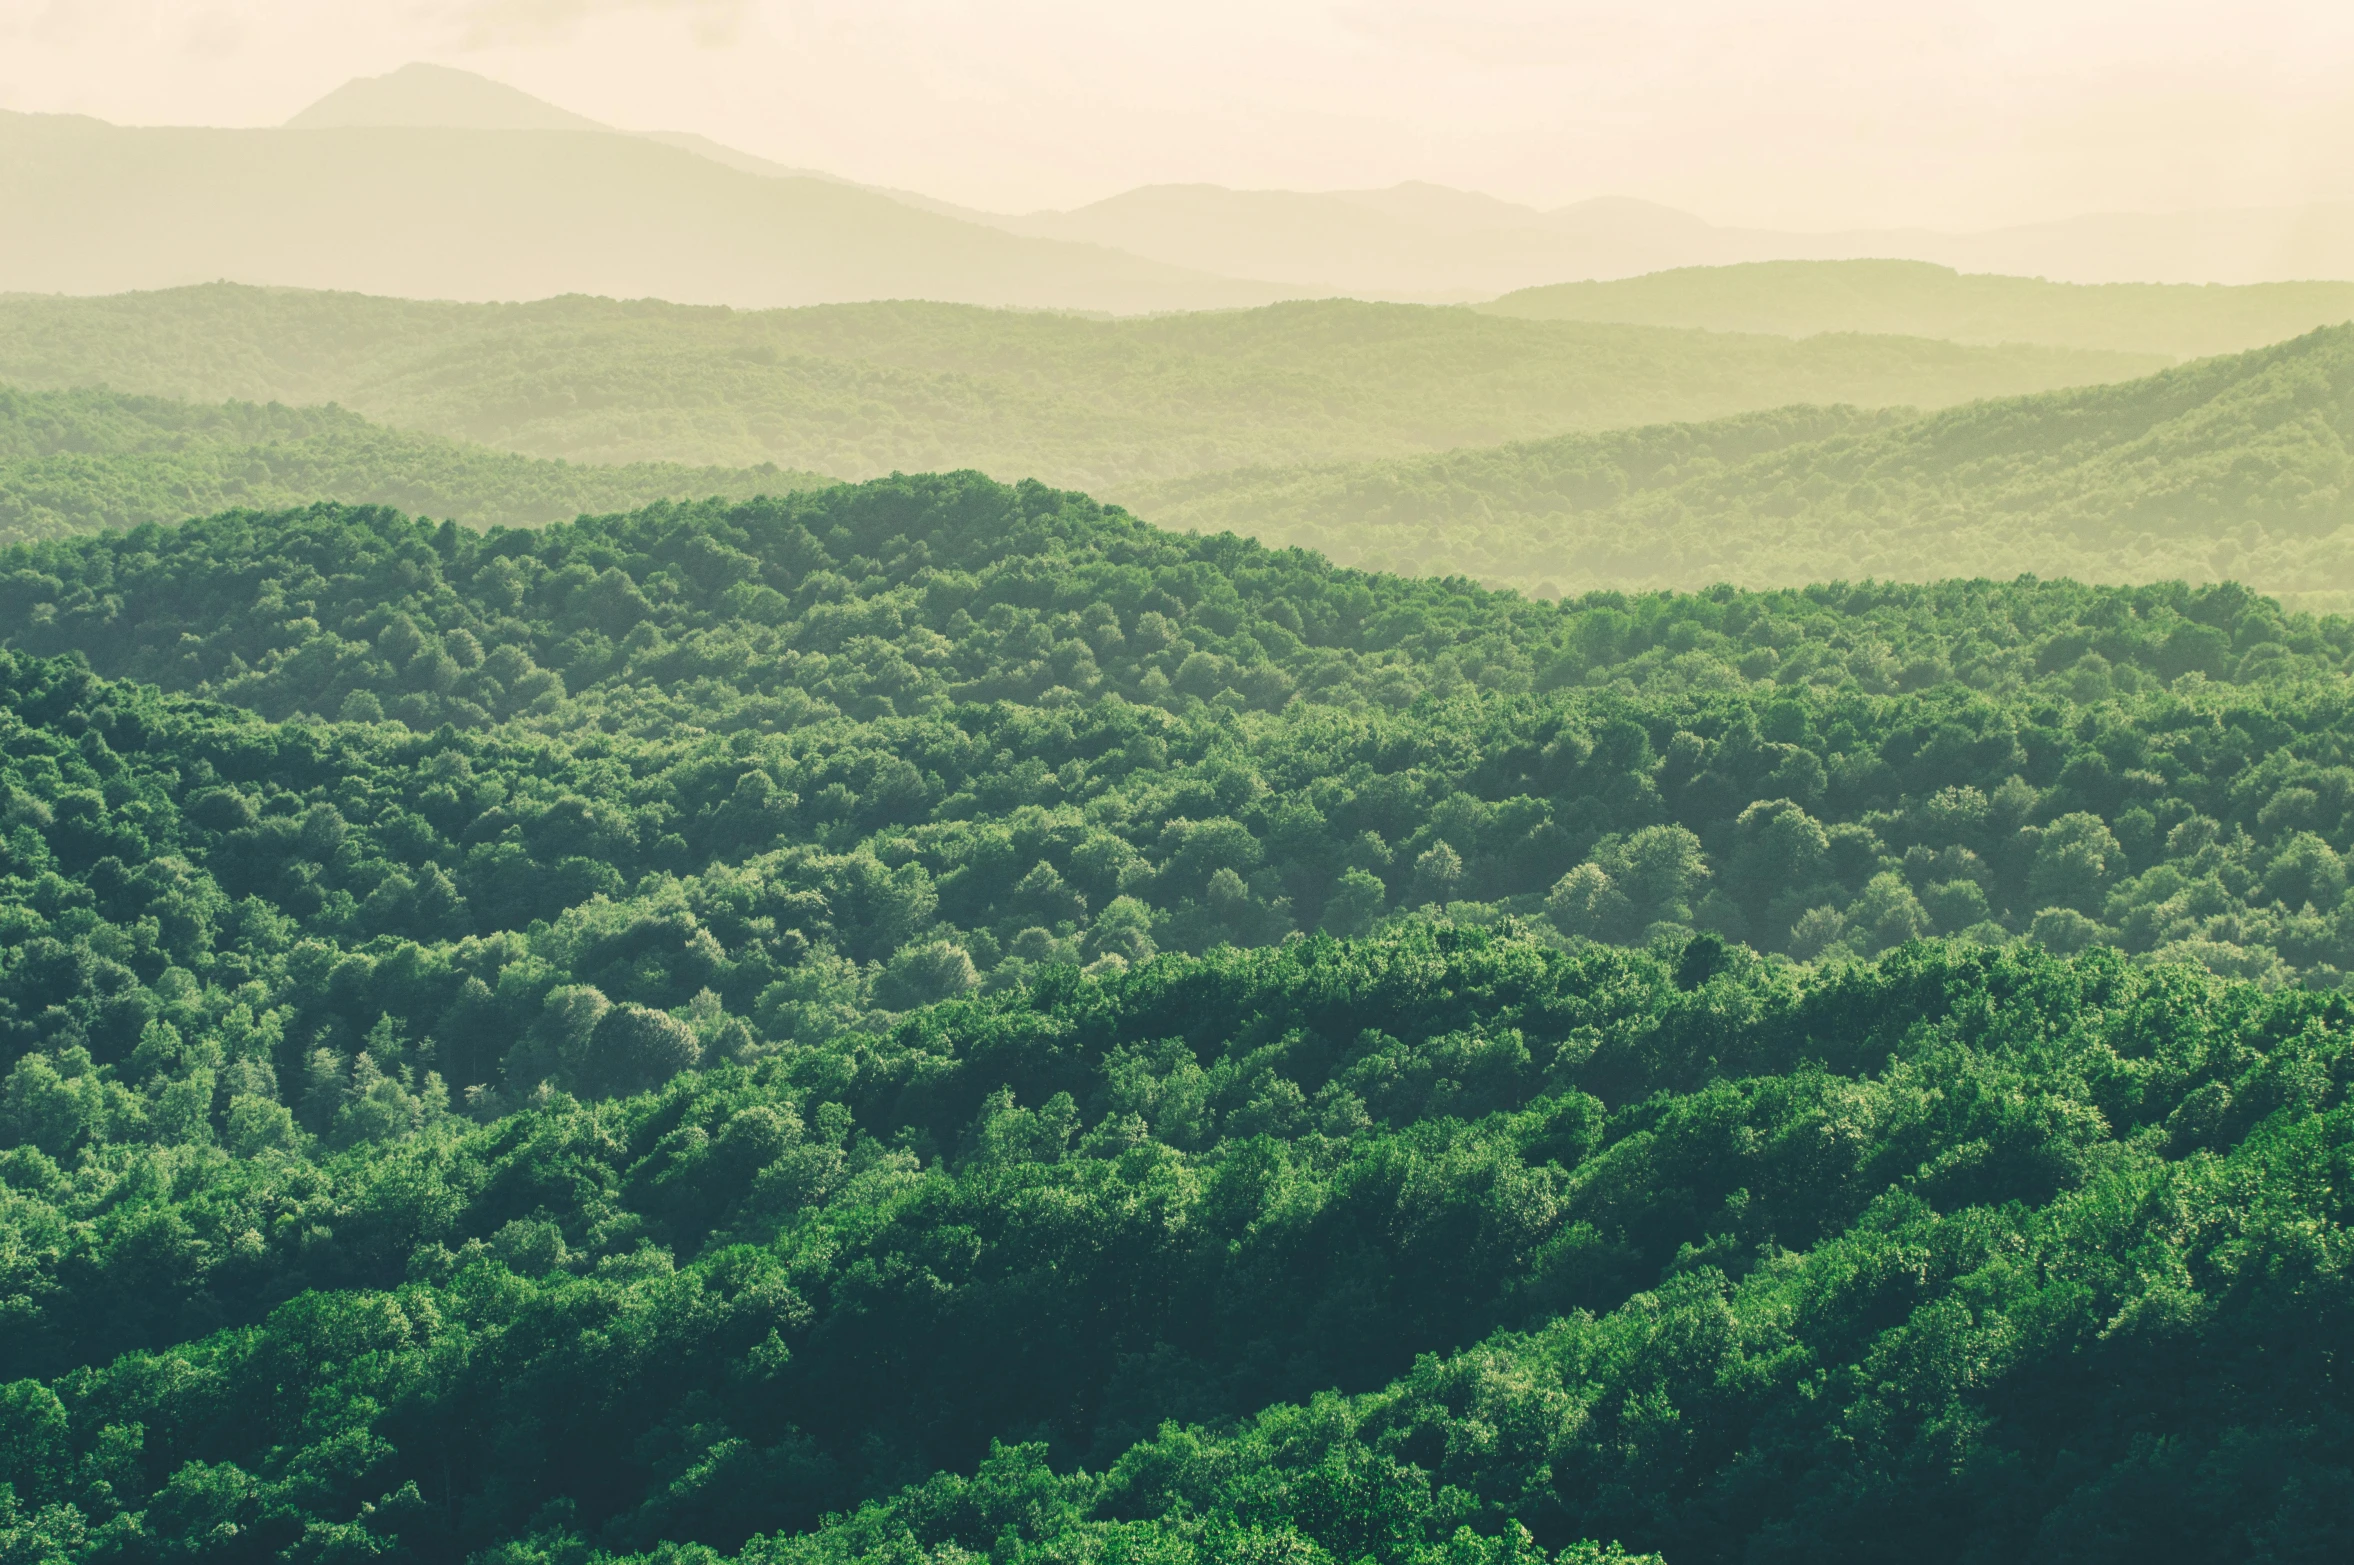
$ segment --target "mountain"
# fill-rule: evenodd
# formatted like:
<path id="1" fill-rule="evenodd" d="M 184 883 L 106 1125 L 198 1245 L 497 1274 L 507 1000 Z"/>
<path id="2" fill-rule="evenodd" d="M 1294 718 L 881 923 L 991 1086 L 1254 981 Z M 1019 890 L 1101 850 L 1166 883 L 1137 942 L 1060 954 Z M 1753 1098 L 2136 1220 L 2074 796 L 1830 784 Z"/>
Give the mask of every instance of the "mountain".
<path id="1" fill-rule="evenodd" d="M 2024 342 L 2192 358 L 2243 351 L 2354 319 L 2354 283 L 2274 283 L 2250 285 L 2070 284 L 2023 277 L 1965 275 L 1923 261 L 1763 261 L 1719 268 L 1684 268 L 1627 279 L 1560 284 L 1518 291 L 1482 307 L 1485 312 L 1527 319 L 1586 320 L 1805 336 L 1825 332 L 1891 333 L 1978 343 Z"/>
<path id="2" fill-rule="evenodd" d="M 1123 313 L 1232 307 L 1300 295 L 1467 302 L 1544 285 L 1767 260 L 1910 258 L 1963 269 L 2088 282 L 2241 282 L 2354 276 L 2354 206 L 2160 215 L 2105 214 L 1973 234 L 1915 230 L 1802 233 L 1722 226 L 1656 204 L 1613 196 L 1546 210 L 1425 183 L 1343 192 L 1244 191 L 1209 185 L 1146 186 L 1071 211 L 1001 215 L 775 162 L 685 131 L 623 132 L 467 71 L 418 63 L 340 86 L 273 133 L 117 128 L 73 117 L 0 116 L 0 201 L 22 219 L 0 234 L 0 290 L 99 292 L 218 279 L 468 299 L 541 297 L 571 291 L 753 306 L 893 297 Z"/>
<path id="3" fill-rule="evenodd" d="M 334 126 L 267 130 L 127 129 L 73 116 L 0 115 L 0 290 L 91 294 L 219 280 L 463 299 L 537 298 L 573 292 L 755 306 L 915 296 L 985 305 L 1131 312 L 1261 303 L 1291 290 L 1214 278 L 1088 245 L 1032 239 L 933 213 L 837 181 L 754 175 L 646 138 L 573 129 Z"/>
<path id="4" fill-rule="evenodd" d="M 2144 374 L 2162 359 L 2035 347 L 1982 348 L 1904 338 L 1786 338 L 1488 317 L 1462 309 L 1326 301 L 1123 321 L 903 302 L 758 312 L 574 298 L 517 306 L 434 304 L 347 295 L 210 286 L 110 298 L 0 300 L 0 380 L 32 388 L 91 386 L 198 401 L 336 402 L 384 423 L 553 459 L 777 466 L 853 476 L 962 467 L 1091 487 L 1119 499 L 1142 481 L 1231 468 L 1366 459 L 1631 423 L 1703 419 L 1794 402 L 1929 405 Z"/>
<path id="5" fill-rule="evenodd" d="M 495 130 L 561 130 L 610 132 L 613 127 L 571 112 L 478 74 L 423 62 L 409 64 L 383 76 L 354 78 L 286 121 L 291 129 L 372 128 L 437 128 Z"/>
<path id="6" fill-rule="evenodd" d="M 426 63 L 411 63 L 381 77 L 358 78 L 333 91 L 285 122 L 288 128 L 397 128 L 574 130 L 626 135 L 687 151 L 743 173 L 851 185 L 855 183 L 818 170 L 789 166 L 734 149 L 695 132 L 628 131 L 582 116 L 477 73 Z M 962 217 L 971 215 L 946 203 L 930 203 L 928 209 Z M 906 204 L 925 205 L 901 192 L 883 191 Z"/>
<path id="7" fill-rule="evenodd" d="M 530 458 L 433 436 L 386 429 L 346 410 L 243 403 L 210 406 L 97 391 L 21 392 L 0 385 L 0 544 L 166 522 L 227 510 L 276 508 L 322 500 L 382 505 L 477 526 L 537 526 L 582 515 L 636 509 L 657 500 L 754 496 L 827 485 L 829 478 L 768 467 L 736 470 L 649 464 L 609 467 Z"/>
<path id="8" fill-rule="evenodd" d="M 1630 430 L 1379 463 L 1206 476 L 1132 488 L 1128 503 L 1163 525 L 1233 532 L 1321 550 L 1348 562 L 1559 589 L 1790 585 L 1823 579 L 2057 576 L 2096 581 L 2237 580 L 2284 594 L 2354 591 L 2354 326 L 2335 327 L 2250 353 L 2196 362 L 2130 383 L 1975 403 L 1916 419 L 1796 408 L 1695 427 Z"/>

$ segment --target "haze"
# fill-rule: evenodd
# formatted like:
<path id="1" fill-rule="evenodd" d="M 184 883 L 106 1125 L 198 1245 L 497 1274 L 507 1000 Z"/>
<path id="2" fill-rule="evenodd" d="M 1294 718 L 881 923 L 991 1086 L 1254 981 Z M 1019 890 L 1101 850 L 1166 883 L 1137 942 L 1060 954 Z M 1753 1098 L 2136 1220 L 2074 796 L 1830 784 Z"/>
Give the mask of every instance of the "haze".
<path id="1" fill-rule="evenodd" d="M 1994 0 L 1921 9 L 1849 0 L 1703 0 L 1670 8 L 1509 0 L 1265 0 L 1110 6 L 1063 0 L 428 0 L 385 6 L 270 0 L 0 0 L 0 108 L 85 113 L 123 124 L 275 125 L 346 80 L 424 58 L 484 73 L 585 114 L 629 128 L 691 130 L 779 161 L 1003 212 L 1071 206 L 1151 182 L 1206 182 L 1241 188 L 1350 189 L 1421 179 L 1545 206 L 1610 193 L 1664 202 L 1722 223 L 1804 228 L 1912 225 L 1967 230 L 2099 212 L 2280 205 L 2354 197 L 2345 82 L 2354 63 L 2354 13 L 2313 0 L 2216 5 Z"/>

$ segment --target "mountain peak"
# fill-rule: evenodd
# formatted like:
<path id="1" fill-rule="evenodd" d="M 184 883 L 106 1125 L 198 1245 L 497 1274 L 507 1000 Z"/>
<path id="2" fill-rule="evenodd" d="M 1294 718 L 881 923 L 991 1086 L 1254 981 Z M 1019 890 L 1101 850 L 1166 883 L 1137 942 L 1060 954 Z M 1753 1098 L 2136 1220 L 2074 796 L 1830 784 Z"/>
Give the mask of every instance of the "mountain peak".
<path id="1" fill-rule="evenodd" d="M 480 75 L 455 68 L 417 62 L 382 76 L 355 78 L 287 120 L 287 128 L 418 127 L 478 129 L 609 130 L 607 126 Z"/>

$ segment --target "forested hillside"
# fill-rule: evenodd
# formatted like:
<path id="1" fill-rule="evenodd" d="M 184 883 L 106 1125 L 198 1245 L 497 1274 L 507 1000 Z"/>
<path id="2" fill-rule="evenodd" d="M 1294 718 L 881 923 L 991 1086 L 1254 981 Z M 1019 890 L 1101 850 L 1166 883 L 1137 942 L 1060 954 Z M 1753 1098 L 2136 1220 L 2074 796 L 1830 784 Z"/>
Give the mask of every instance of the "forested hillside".
<path id="1" fill-rule="evenodd" d="M 14 551 L 0 593 L 16 647 L 247 708 L 272 722 L 260 759 L 214 768 L 202 811 L 137 833 L 150 852 L 232 853 L 231 884 L 333 943 L 557 927 L 569 941 L 675 926 L 656 968 L 614 970 L 624 994 L 679 1006 L 707 984 L 743 1016 L 793 968 L 769 1026 L 890 1009 L 1048 963 L 1368 928 L 1394 908 L 1444 904 L 1463 919 L 1542 918 L 1564 936 L 1642 943 L 1663 928 L 1707 927 L 1770 951 L 1869 953 L 1929 931 L 2162 950 L 2275 983 L 2354 967 L 2341 907 L 2354 792 L 2338 756 L 2352 624 L 2287 615 L 2238 589 L 1953 585 L 1537 603 L 1452 582 L 1363 576 L 1231 538 L 1174 538 L 1072 496 L 966 478 L 912 480 L 482 536 L 369 511 L 247 515 Z M 114 840 L 104 773 L 25 773 L 27 820 Z M 454 989 L 394 1006 L 410 1037 L 430 1033 Z M 708 923 L 737 968 L 674 945 Z M 526 990 L 497 1025 L 519 1034 L 539 1013 Z M 483 1058 L 455 1086 L 497 1085 L 498 1062 Z"/>
<path id="2" fill-rule="evenodd" d="M 1872 970 L 1781 970 L 1704 941 L 1653 957 L 1420 927 L 1352 946 L 1323 941 L 1053 980 L 865 1034 L 702 1070 L 615 1104 L 564 1097 L 479 1129 L 425 1110 L 309 1139 L 248 1092 L 208 1118 L 214 1057 L 250 1086 L 278 1013 L 178 1008 L 140 1047 L 176 1072 L 154 1121 L 83 1066 L 13 1100 L 58 1108 L 6 1154 L 17 1369 L 87 1368 L 6 1388 L 4 1538 L 21 1557 L 580 1560 L 693 1541 L 758 1562 L 1074 1559 L 1486 1565 L 1621 1558 L 1577 1540 L 1612 1537 L 1676 1560 L 2327 1559 L 2347 1521 L 2346 1277 L 2346 1004 L 2088 959 L 1916 947 Z"/>
<path id="3" fill-rule="evenodd" d="M 1751 587 L 1859 577 L 1914 580 L 2027 573 L 2096 581 L 2241 580 L 2268 592 L 2354 589 L 2354 325 L 2119 385 L 1981 403 L 1913 420 L 1844 410 L 1790 409 L 1692 427 L 1636 429 L 1373 464 L 1207 475 L 1132 490 L 1137 509 L 1165 526 L 1236 531 L 1383 570 L 1466 573 L 1485 580 L 1559 589 L 1697 587 L 1725 579 Z"/>
<path id="4" fill-rule="evenodd" d="M 2354 319 L 2354 282 L 2283 282 L 2234 286 L 2142 283 L 2077 284 L 2027 277 L 1966 274 L 1925 262 L 1896 260 L 1783 260 L 1714 267 L 1686 267 L 1620 279 L 1563 283 L 1516 291 L 1481 307 L 1486 313 L 1530 319 L 1577 320 L 1803 336 L 1855 332 L 1916 336 L 1975 343 L 2029 343 L 2192 358 L 2245 351 Z"/>
<path id="5" fill-rule="evenodd" d="M 334 407 L 300 409 L 247 403 L 207 406 L 96 391 L 26 393 L 0 387 L 0 544 L 205 515 L 234 507 L 281 507 L 325 498 L 358 504 L 378 504 L 480 526 L 530 526 L 671 499 L 751 496 L 825 485 L 818 475 L 763 468 L 731 470 L 648 463 L 615 468 L 528 458 L 437 437 L 390 430 Z"/>
<path id="6" fill-rule="evenodd" d="M 1577 1565 L 1652 1550 L 1669 1559 L 2326 1558 L 2354 1487 L 2344 1387 L 2348 1009 L 2334 988 L 2354 963 L 2354 623 L 2289 614 L 2241 589 L 1961 583 L 1538 601 L 1151 527 L 1074 495 L 958 474 L 481 533 L 330 505 L 40 543 L 0 561 L 0 1377 L 0 1558 L 710 1561 L 1092 1560 Z"/>
<path id="7" fill-rule="evenodd" d="M 1803 342 L 1651 328 L 1498 320 L 1455 309 L 1331 302 L 1117 321 L 912 302 L 756 313 L 574 297 L 521 306 L 470 306 L 212 286 L 102 299 L 0 298 L 0 379 L 28 388 L 93 387 L 203 401 L 336 402 L 384 423 L 552 459 L 777 466 L 854 477 L 971 467 L 1008 480 L 1032 477 L 1124 498 L 1123 484 L 1229 468 L 1371 458 L 1663 420 L 1692 420 L 1801 402 L 1931 406 L 2142 374 L 2162 361 L 2142 356 L 1855 337 Z"/>

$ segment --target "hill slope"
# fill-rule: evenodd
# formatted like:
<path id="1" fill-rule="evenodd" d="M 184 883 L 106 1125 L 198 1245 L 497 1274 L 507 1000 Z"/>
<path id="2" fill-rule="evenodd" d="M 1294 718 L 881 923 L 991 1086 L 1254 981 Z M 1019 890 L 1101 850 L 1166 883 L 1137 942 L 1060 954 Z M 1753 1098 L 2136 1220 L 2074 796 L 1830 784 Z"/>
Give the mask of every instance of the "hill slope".
<path id="1" fill-rule="evenodd" d="M 428 298 L 535 298 L 571 292 L 760 306 L 915 296 L 996 305 L 1126 311 L 1235 306 L 1284 296 L 1288 290 L 1211 278 L 1093 246 L 1027 238 L 913 208 L 852 186 L 824 180 L 759 177 L 645 138 L 573 130 L 344 127 L 269 130 L 126 129 L 79 117 L 0 115 L 0 289 L 98 294 L 222 279 Z"/>
<path id="2" fill-rule="evenodd" d="M 2038 574 L 2112 581 L 2233 577 L 2279 592 L 2354 589 L 2354 327 L 2339 327 L 2243 355 L 2204 361 L 2127 384 L 1982 403 L 1908 421 L 1802 409 L 1691 429 L 1630 431 L 1379 464 L 1200 477 L 1142 489 L 1130 501 L 1163 525 L 1222 529 L 1325 550 L 1345 560 L 1532 584 L 1689 588 L 1720 580 L 1755 586 L 1832 579 Z"/>
<path id="3" fill-rule="evenodd" d="M 2237 287 L 2141 284 L 2077 285 L 2032 278 L 1961 274 L 1922 261 L 1761 262 L 1729 267 L 1686 268 L 1615 281 L 1571 283 L 1522 290 L 1480 307 L 1488 313 L 1531 319 L 1600 321 L 1805 336 L 1823 332 L 1885 333 L 1979 343 L 2030 342 L 2191 358 L 2243 351 L 2354 319 L 2354 283 L 2275 283 Z"/>
<path id="4" fill-rule="evenodd" d="M 242 404 L 207 406 L 94 391 L 26 393 L 0 386 L 0 544 L 205 515 L 235 507 L 268 508 L 319 500 L 386 505 L 478 526 L 535 526 L 591 512 L 630 510 L 657 500 L 769 494 L 829 484 L 829 478 L 771 468 L 735 470 L 660 464 L 602 467 L 523 457 L 432 436 L 389 430 L 341 409 Z"/>
<path id="5" fill-rule="evenodd" d="M 963 467 L 1089 486 L 1117 499 L 1136 481 L 1236 467 L 1354 459 L 1544 436 L 1575 428 L 1702 418 L 1796 402 L 1930 405 L 2143 373 L 2158 360 L 2075 350 L 1971 347 L 1898 338 L 1777 339 L 1639 327 L 1500 320 L 1457 309 L 1327 302 L 1115 322 L 911 302 L 757 313 L 581 299 L 494 308 L 216 286 L 104 299 L 0 299 L 0 378 L 33 387 L 92 386 L 198 400 L 334 401 L 385 422 L 548 458 L 777 465 L 852 475 Z"/>

